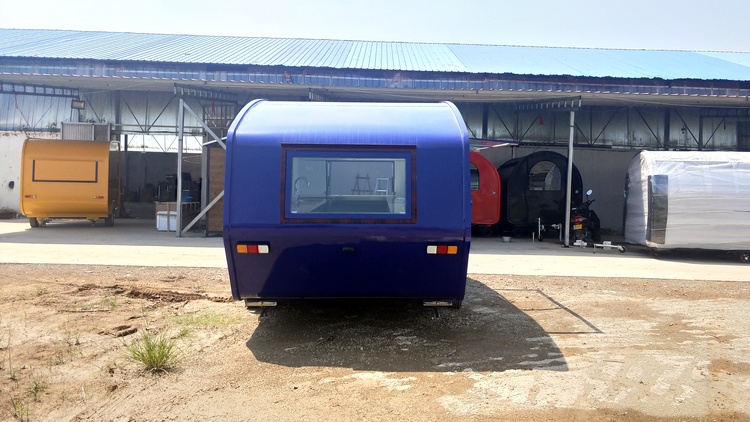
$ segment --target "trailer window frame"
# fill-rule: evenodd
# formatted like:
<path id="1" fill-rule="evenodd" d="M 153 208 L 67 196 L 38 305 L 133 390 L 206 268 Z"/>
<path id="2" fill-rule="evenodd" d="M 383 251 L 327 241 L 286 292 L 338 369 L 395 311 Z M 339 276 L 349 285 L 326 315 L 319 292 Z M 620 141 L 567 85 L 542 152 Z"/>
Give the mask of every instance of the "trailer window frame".
<path id="1" fill-rule="evenodd" d="M 95 160 L 73 160 L 35 159 L 32 162 L 32 182 L 57 183 L 78 183 L 97 184 L 99 181 L 99 162 Z M 53 178 L 54 174 L 64 174 L 63 178 Z"/>
<path id="2" fill-rule="evenodd" d="M 362 145 L 294 145 L 282 144 L 280 216 L 282 224 L 417 224 L 416 162 L 416 146 Z M 395 162 L 403 160 L 404 166 L 403 183 L 404 188 L 403 197 L 399 197 L 403 202 L 403 212 L 397 210 L 394 203 L 396 195 L 391 198 L 390 212 L 344 211 L 299 212 L 295 206 L 298 202 L 300 187 L 309 184 L 309 181 L 300 181 L 300 176 L 295 177 L 294 166 L 295 160 L 306 158 L 326 160 L 326 178 L 330 176 L 331 163 L 346 164 L 359 161 L 381 161 L 385 163 L 392 159 L 395 167 Z M 330 183 L 326 179 L 325 192 L 325 200 L 329 201 Z M 379 199 L 375 194 L 363 195 L 362 198 Z M 374 177 L 370 182 L 371 191 L 376 189 Z M 350 197 L 357 198 L 353 191 Z M 353 182 L 352 191 L 356 188 Z M 389 184 L 396 184 L 393 180 Z"/>

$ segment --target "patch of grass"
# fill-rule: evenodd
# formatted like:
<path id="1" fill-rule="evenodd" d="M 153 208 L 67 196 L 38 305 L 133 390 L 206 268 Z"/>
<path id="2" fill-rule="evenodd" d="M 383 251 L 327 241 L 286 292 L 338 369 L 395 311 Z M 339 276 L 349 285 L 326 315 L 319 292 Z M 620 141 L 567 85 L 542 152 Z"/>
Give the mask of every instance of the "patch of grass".
<path id="1" fill-rule="evenodd" d="M 56 342 L 55 343 L 52 355 L 48 358 L 47 363 L 48 367 L 63 365 L 68 362 L 72 362 L 76 356 L 83 356 L 83 353 L 80 347 L 80 333 L 68 331 L 66 331 L 64 337 Z"/>
<path id="2" fill-rule="evenodd" d="M 49 367 L 61 365 L 65 364 L 66 362 L 65 356 L 62 350 L 56 350 L 53 354 L 48 360 L 48 363 L 47 361 Z"/>
<path id="3" fill-rule="evenodd" d="M 71 311 L 74 312 L 106 312 L 111 311 L 116 308 L 119 304 L 118 299 L 112 296 L 108 296 L 101 298 L 98 303 L 88 303 L 80 305 L 76 304 L 73 305 Z"/>
<path id="4" fill-rule="evenodd" d="M 234 315 L 229 315 L 217 313 L 209 313 L 205 314 L 186 314 L 175 317 L 175 322 L 181 325 L 193 326 L 216 327 L 224 326 L 233 324 L 237 319 L 238 317 Z"/>
<path id="5" fill-rule="evenodd" d="M 27 393 L 32 397 L 33 401 L 38 402 L 39 400 L 39 394 L 48 391 L 49 388 L 47 382 L 41 379 L 37 378 L 31 381 L 31 385 L 27 389 Z"/>
<path id="6" fill-rule="evenodd" d="M 11 338 L 11 333 L 9 328 L 7 336 L 7 341 L 6 346 L 2 350 L 7 350 L 7 360 L 8 364 L 7 368 L 9 369 L 10 375 L 10 379 L 14 381 L 16 380 L 11 358 L 11 352 L 10 348 Z M 5 369 L 4 361 L 0 366 Z"/>
<path id="7" fill-rule="evenodd" d="M 80 344 L 80 333 L 67 331 L 65 334 L 66 335 L 65 342 L 69 346 L 79 346 Z"/>
<path id="8" fill-rule="evenodd" d="M 129 345 L 128 349 L 131 359 L 144 365 L 147 370 L 151 372 L 166 372 L 174 368 L 179 362 L 178 351 L 175 345 L 175 340 L 170 339 L 163 335 L 157 337 L 153 337 L 147 333 L 143 333 L 141 337 Z"/>
<path id="9" fill-rule="evenodd" d="M 175 338 L 179 339 L 184 338 L 185 338 L 191 333 L 191 329 L 187 327 L 181 327 L 179 332 L 178 333 Z"/>
<path id="10" fill-rule="evenodd" d="M 19 421 L 29 421 L 29 407 L 27 403 L 22 400 L 10 396 L 10 406 L 11 414 L 13 418 Z"/>
<path id="11" fill-rule="evenodd" d="M 18 380 L 18 370 L 11 367 L 13 366 L 9 365 L 9 379 L 12 381 L 17 382 Z"/>
<path id="12" fill-rule="evenodd" d="M 5 368 L 5 359 L 3 358 L 4 359 L 0 359 L 0 370 L 4 370 Z M 4 346 L 0 345 L 0 351 L 5 351 L 6 349 L 9 349 L 9 344 L 6 346 Z M 2 342 L 4 335 L 3 333 L 0 333 L 0 342 Z M 10 351 L 8 350 L 8 355 L 10 358 Z"/>
<path id="13" fill-rule="evenodd" d="M 118 301 L 116 297 L 108 296 L 101 299 L 100 306 L 101 309 L 112 310 L 118 306 Z"/>

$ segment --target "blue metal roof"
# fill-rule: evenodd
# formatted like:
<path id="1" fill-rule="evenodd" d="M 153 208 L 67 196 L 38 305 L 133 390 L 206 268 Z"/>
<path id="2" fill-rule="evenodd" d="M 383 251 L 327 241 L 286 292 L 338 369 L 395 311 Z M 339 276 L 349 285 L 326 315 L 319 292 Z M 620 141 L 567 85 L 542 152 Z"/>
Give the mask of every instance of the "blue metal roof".
<path id="1" fill-rule="evenodd" d="M 598 77 L 678 79 L 714 79 L 745 80 L 750 79 L 750 66 L 740 64 L 707 55 L 701 52 L 677 51 L 595 49 L 567 48 L 529 47 L 470 45 L 450 45 L 451 50 L 471 73 L 504 73 L 538 75 L 564 75 Z M 745 55 L 750 62 L 750 54 Z"/>
<path id="2" fill-rule="evenodd" d="M 750 53 L 596 49 L 477 45 L 299 39 L 96 32 L 47 30 L 0 29 L 0 57 L 81 59 L 115 61 L 128 61 L 302 67 L 366 70 L 416 71 L 450 73 L 538 75 L 564 75 L 590 77 L 729 80 L 750 81 Z"/>

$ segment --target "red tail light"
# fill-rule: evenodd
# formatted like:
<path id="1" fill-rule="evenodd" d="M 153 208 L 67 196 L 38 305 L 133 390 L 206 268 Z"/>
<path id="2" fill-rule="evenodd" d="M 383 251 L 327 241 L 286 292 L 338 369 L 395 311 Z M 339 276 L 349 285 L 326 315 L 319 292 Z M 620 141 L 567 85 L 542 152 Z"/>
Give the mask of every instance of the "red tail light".
<path id="1" fill-rule="evenodd" d="M 457 254 L 458 247 L 454 245 L 427 245 L 427 254 L 449 255 L 453 255 Z"/>
<path id="2" fill-rule="evenodd" d="M 582 223 L 583 221 L 583 217 L 581 216 L 574 216 L 572 219 L 573 223 L 578 224 Z"/>
<path id="3" fill-rule="evenodd" d="M 266 244 L 258 244 L 238 243 L 236 246 L 237 253 L 242 254 L 268 254 L 270 251 L 270 245 Z"/>

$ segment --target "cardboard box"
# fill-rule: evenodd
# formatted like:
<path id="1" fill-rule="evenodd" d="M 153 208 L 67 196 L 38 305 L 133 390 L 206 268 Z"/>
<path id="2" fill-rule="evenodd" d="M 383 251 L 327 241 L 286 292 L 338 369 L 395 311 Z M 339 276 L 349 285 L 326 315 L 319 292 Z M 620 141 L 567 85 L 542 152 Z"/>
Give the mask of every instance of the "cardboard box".
<path id="1" fill-rule="evenodd" d="M 157 224 L 157 230 L 162 231 L 176 231 L 176 226 L 177 202 L 158 202 L 155 204 Z M 181 207 L 183 227 L 195 217 L 200 210 L 200 202 L 183 202 Z"/>
<path id="2" fill-rule="evenodd" d="M 177 203 L 175 202 L 156 202 L 156 212 L 164 211 L 171 212 L 176 212 L 177 207 Z"/>
<path id="3" fill-rule="evenodd" d="M 158 231 L 176 231 L 177 222 L 176 215 L 176 211 L 157 211 L 156 216 L 156 226 Z"/>

